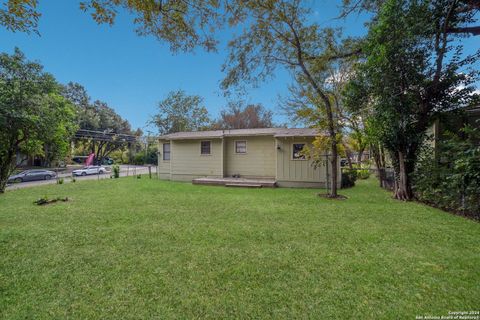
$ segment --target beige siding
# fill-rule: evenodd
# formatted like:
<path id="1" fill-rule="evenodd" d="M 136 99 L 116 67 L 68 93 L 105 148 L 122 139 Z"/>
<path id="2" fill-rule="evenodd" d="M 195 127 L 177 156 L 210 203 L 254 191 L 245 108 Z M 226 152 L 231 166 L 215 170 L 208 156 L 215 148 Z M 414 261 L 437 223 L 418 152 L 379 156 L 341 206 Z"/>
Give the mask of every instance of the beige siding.
<path id="1" fill-rule="evenodd" d="M 251 136 L 247 137 L 231 137 L 220 139 L 211 139 L 211 155 L 200 155 L 200 140 L 159 140 L 159 152 L 158 171 L 160 179 L 166 179 L 184 181 L 190 181 L 195 178 L 202 177 L 220 177 L 238 174 L 243 177 L 267 177 L 276 178 L 278 185 L 286 187 L 324 187 L 326 182 L 326 167 L 313 168 L 311 160 L 292 160 L 293 143 L 306 143 L 310 146 L 314 138 L 304 138 L 300 137 L 290 138 L 280 138 L 276 139 L 271 136 Z M 239 140 L 247 141 L 247 154 L 236 154 L 234 142 Z M 171 142 L 171 161 L 163 161 L 163 143 Z M 341 180 L 339 175 L 339 186 Z"/>
<path id="2" fill-rule="evenodd" d="M 168 143 L 171 141 L 165 140 L 161 140 L 160 139 L 158 148 L 159 152 L 158 157 L 158 172 L 157 170 L 160 179 L 170 179 L 170 161 L 166 160 L 163 160 L 163 145 L 164 143 Z"/>
<path id="3" fill-rule="evenodd" d="M 298 183 L 301 182 L 306 186 L 325 186 L 326 180 L 326 168 L 325 164 L 315 169 L 312 164 L 312 160 L 293 160 L 293 143 L 306 143 L 310 148 L 314 138 L 308 138 L 296 137 L 294 138 L 282 138 L 276 139 L 277 146 L 276 150 L 277 154 L 276 178 L 280 186 L 284 185 L 287 186 L 303 185 Z M 340 165 L 338 165 L 339 181 L 338 185 L 340 185 Z"/>
<path id="4" fill-rule="evenodd" d="M 275 139 L 271 136 L 251 136 L 247 137 L 230 137 L 224 139 L 225 169 L 225 176 L 231 176 L 234 174 L 239 174 L 243 177 L 275 177 Z M 247 141 L 247 152 L 244 154 L 235 154 L 235 141 L 240 141 Z"/>
<path id="5" fill-rule="evenodd" d="M 221 139 L 211 139 L 211 155 L 201 155 L 200 150 L 200 142 L 204 140 L 173 140 L 171 146 L 171 170 L 172 180 L 185 180 L 180 177 L 184 176 L 189 177 L 193 176 L 197 177 L 208 176 L 223 176 L 222 169 L 222 143 Z"/>

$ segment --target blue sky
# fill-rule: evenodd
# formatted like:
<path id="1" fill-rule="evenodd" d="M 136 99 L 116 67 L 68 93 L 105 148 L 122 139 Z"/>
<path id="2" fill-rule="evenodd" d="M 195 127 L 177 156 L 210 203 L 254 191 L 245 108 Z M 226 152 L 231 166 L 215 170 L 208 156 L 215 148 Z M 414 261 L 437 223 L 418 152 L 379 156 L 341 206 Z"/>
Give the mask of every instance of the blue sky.
<path id="1" fill-rule="evenodd" d="M 152 37 L 140 37 L 136 35 L 129 14 L 121 12 L 114 26 L 98 25 L 86 14 L 78 9 L 79 0 L 40 0 L 40 9 L 42 15 L 39 26 L 40 37 L 34 34 L 13 33 L 0 28 L 0 51 L 11 53 L 16 45 L 26 54 L 28 59 L 38 61 L 62 83 L 73 81 L 84 85 L 92 98 L 105 101 L 123 117 L 129 120 L 133 128 L 144 128 L 147 121 L 156 111 L 157 102 L 166 96 L 169 91 L 182 89 L 191 94 L 197 94 L 203 97 L 211 116 L 216 117 L 227 102 L 218 85 L 223 77 L 221 66 L 227 55 L 223 42 L 218 53 L 205 53 L 200 49 L 193 53 L 171 54 L 167 45 L 156 40 Z M 273 110 L 276 122 L 287 122 L 286 118 L 282 116 L 277 106 L 279 95 L 287 95 L 287 87 L 291 80 L 287 73 L 280 70 L 275 78 L 255 89 L 249 90 L 247 96 L 243 97 L 247 102 L 260 103 Z M 333 19 L 338 15 L 339 0 L 311 0 L 314 11 L 312 19 L 317 19 L 323 26 L 343 23 L 347 34 L 360 36 L 364 31 L 362 18 L 354 16 L 345 23 Z M 221 38 L 228 38 L 229 34 L 225 32 Z"/>

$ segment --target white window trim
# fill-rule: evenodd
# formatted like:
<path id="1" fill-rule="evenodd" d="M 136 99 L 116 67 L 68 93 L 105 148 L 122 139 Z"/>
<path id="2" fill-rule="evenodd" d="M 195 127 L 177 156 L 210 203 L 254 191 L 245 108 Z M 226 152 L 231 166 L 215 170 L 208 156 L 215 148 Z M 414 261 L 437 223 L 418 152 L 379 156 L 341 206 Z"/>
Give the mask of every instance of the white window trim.
<path id="1" fill-rule="evenodd" d="M 307 144 L 306 142 L 293 142 L 291 145 L 290 159 L 293 161 L 308 161 L 308 158 L 305 154 L 305 159 L 296 159 L 293 157 L 294 145 L 297 144 L 302 144 L 304 145 L 304 149 Z"/>
<path id="2" fill-rule="evenodd" d="M 212 154 L 212 140 L 201 140 L 199 145 L 200 149 L 200 155 L 203 156 L 211 156 Z M 210 144 L 210 153 L 206 154 L 203 154 L 202 151 L 202 143 L 204 142 L 209 142 Z"/>
<path id="3" fill-rule="evenodd" d="M 240 155 L 244 155 L 248 153 L 248 144 L 247 140 L 234 140 L 234 154 Z M 237 150 L 236 143 L 238 142 L 245 142 L 245 151 L 246 152 L 242 153 L 237 152 Z"/>

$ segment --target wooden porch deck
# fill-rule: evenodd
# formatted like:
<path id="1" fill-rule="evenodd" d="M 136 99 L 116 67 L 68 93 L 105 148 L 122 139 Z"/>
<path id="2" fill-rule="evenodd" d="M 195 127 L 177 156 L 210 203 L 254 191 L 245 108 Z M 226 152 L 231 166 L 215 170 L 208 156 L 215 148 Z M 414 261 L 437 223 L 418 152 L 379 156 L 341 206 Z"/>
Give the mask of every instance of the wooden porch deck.
<path id="1" fill-rule="evenodd" d="M 211 178 L 205 177 L 203 178 L 197 178 L 192 180 L 192 184 L 205 185 L 211 185 L 231 187 L 236 187 L 259 188 L 266 187 L 269 188 L 273 188 L 277 187 L 275 179 L 258 179 L 236 178 L 231 177 L 219 178 Z"/>

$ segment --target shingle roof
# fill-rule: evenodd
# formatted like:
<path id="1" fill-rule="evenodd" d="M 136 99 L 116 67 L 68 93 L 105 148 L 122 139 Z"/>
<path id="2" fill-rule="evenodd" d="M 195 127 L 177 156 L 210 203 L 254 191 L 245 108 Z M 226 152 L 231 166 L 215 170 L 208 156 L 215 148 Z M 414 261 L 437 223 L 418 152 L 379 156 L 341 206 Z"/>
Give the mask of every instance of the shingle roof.
<path id="1" fill-rule="evenodd" d="M 217 138 L 237 136 L 263 136 L 286 137 L 293 137 L 297 136 L 302 137 L 311 137 L 318 136 L 319 134 L 317 129 L 303 128 L 256 128 L 254 129 L 241 129 L 221 130 L 207 131 L 185 132 L 178 132 L 165 135 L 159 137 L 160 140 L 171 140 L 194 139 Z"/>

